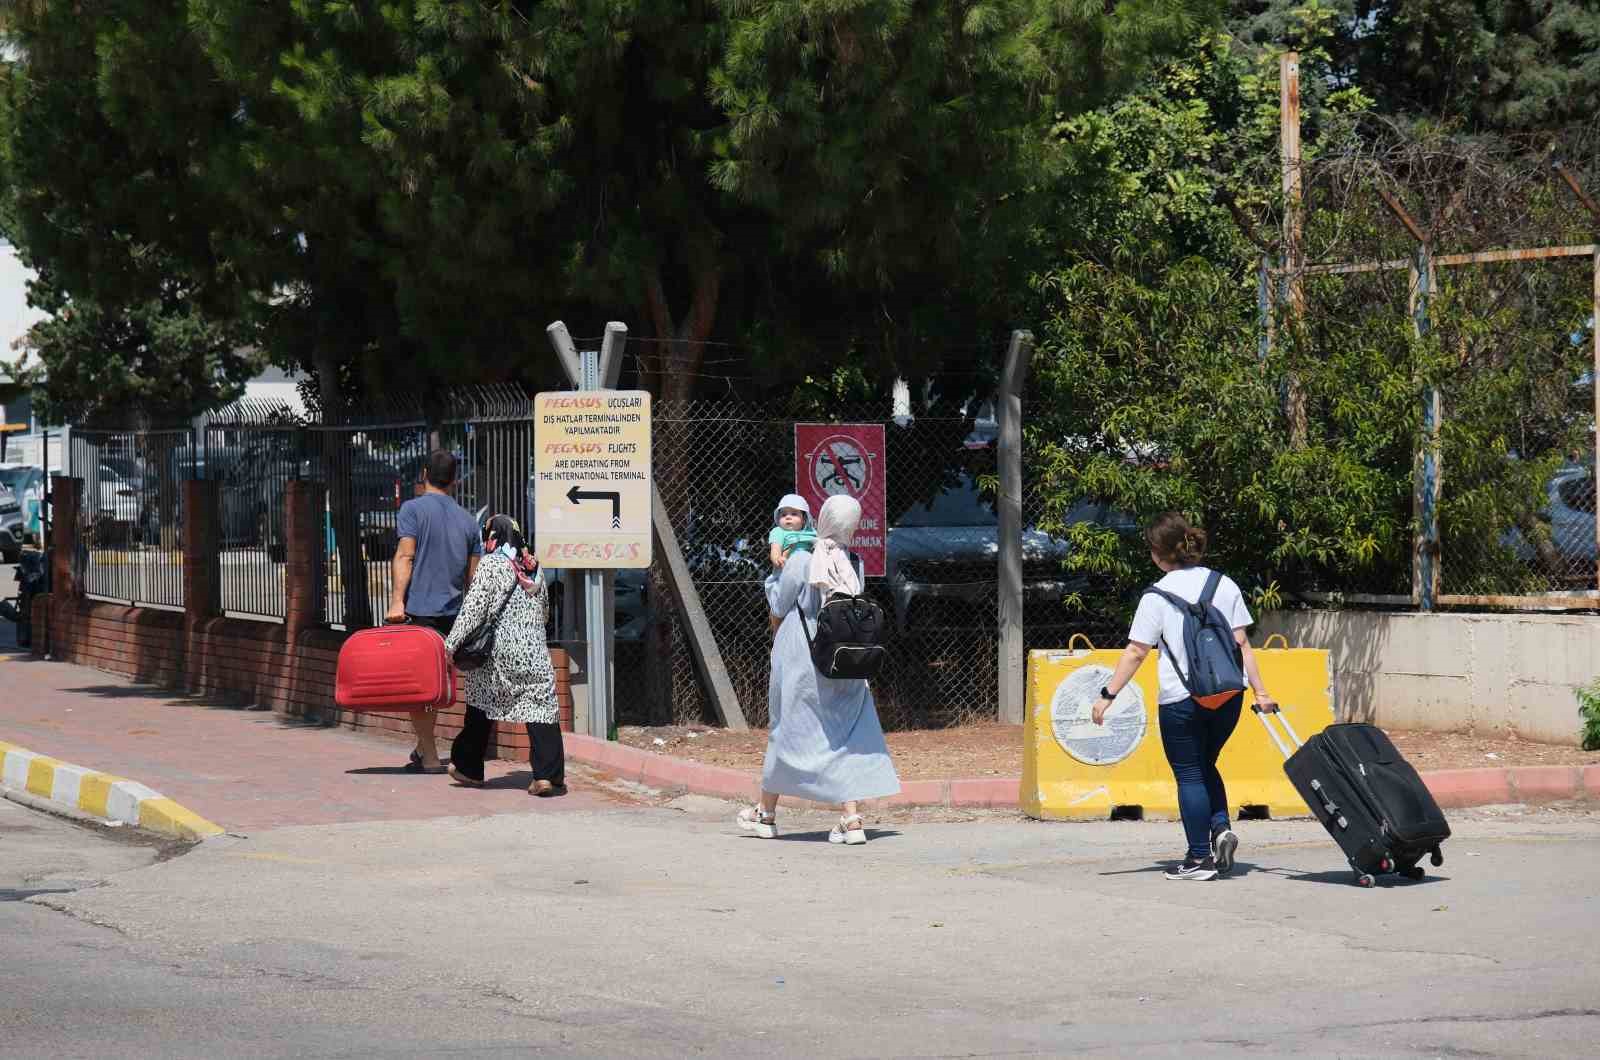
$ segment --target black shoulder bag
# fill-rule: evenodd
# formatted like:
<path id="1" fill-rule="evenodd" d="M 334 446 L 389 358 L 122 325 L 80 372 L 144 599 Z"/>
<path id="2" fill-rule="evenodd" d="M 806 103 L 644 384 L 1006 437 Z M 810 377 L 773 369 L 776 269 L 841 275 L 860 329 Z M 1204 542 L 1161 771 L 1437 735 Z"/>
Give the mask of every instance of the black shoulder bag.
<path id="1" fill-rule="evenodd" d="M 498 623 L 511 597 L 520 586 L 514 572 L 511 586 L 492 619 L 481 625 L 457 647 L 453 655 L 453 663 L 459 671 L 470 672 L 482 668 L 490 659 L 494 649 Z"/>

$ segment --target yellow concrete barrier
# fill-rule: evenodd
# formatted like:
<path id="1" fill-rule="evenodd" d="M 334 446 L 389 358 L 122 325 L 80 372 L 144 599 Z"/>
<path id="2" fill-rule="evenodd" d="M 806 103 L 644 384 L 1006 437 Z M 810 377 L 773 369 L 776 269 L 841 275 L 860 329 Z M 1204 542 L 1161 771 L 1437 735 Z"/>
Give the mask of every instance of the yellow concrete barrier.
<path id="1" fill-rule="evenodd" d="M 1148 818 L 1178 818 L 1175 780 L 1162 750 L 1157 709 L 1157 650 L 1152 651 L 1109 711 L 1104 727 L 1093 724 L 1090 712 L 1102 686 L 1109 682 L 1121 651 L 1070 647 L 1065 650 L 1029 651 L 1021 807 L 1031 817 L 1046 819 L 1107 819 L 1116 808 Z M 1262 807 L 1273 817 L 1303 816 L 1310 811 L 1283 773 L 1281 755 L 1261 727 L 1245 714 L 1218 761 L 1235 818 L 1241 806 Z M 1263 648 L 1255 650 L 1263 678 L 1302 740 L 1333 722 L 1329 654 L 1320 649 Z M 1244 709 L 1247 713 L 1254 697 L 1247 691 Z"/>

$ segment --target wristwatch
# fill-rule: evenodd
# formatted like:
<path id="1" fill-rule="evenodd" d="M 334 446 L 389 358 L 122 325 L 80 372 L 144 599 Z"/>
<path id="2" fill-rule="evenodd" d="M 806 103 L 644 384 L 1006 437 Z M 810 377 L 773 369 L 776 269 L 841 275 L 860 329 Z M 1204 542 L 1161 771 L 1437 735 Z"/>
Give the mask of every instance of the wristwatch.
<path id="1" fill-rule="evenodd" d="M 1106 687 L 1103 685 L 1100 691 L 1100 696 L 1107 701 L 1112 701 L 1117 697 Z"/>

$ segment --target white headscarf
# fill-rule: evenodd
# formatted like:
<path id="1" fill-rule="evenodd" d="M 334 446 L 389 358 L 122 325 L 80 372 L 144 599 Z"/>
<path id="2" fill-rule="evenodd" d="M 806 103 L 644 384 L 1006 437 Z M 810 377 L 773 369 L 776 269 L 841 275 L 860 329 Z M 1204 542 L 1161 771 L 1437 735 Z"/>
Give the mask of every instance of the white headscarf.
<path id="1" fill-rule="evenodd" d="M 812 525 L 812 517 L 808 502 L 805 498 L 797 494 L 789 494 L 782 498 L 774 512 L 773 523 L 777 527 L 780 514 L 786 509 L 796 510 L 804 514 L 805 518 L 804 529 L 810 529 Z"/>
<path id="2" fill-rule="evenodd" d="M 844 493 L 828 497 L 816 519 L 817 539 L 810 562 L 808 582 L 820 590 L 825 600 L 835 594 L 859 595 L 862 588 L 860 579 L 850 559 L 848 548 L 860 521 L 862 512 L 859 502 Z"/>

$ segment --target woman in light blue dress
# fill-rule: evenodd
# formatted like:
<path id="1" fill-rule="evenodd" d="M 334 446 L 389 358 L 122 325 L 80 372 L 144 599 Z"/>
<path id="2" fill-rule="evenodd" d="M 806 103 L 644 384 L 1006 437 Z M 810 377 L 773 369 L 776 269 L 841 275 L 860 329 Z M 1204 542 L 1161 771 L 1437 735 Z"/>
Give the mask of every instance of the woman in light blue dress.
<path id="1" fill-rule="evenodd" d="M 868 683 L 865 679 L 830 679 L 820 674 L 813 664 L 801 616 L 812 630 L 823 600 L 836 593 L 860 594 L 861 577 L 847 549 L 862 514 L 858 501 L 838 494 L 824 504 L 816 520 L 817 541 L 811 554 L 795 552 L 786 563 L 771 603 L 774 617 L 781 621 L 773 644 L 769 690 L 769 735 L 759 804 L 741 811 L 737 821 L 743 829 L 763 838 L 776 838 L 776 805 L 782 794 L 843 806 L 843 814 L 828 836 L 831 843 L 858 845 L 867 841 L 858 801 L 890 796 L 901 790 L 891 761 Z"/>

